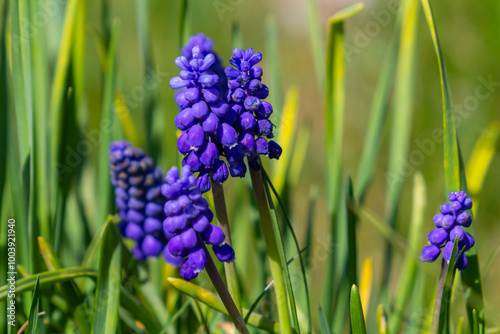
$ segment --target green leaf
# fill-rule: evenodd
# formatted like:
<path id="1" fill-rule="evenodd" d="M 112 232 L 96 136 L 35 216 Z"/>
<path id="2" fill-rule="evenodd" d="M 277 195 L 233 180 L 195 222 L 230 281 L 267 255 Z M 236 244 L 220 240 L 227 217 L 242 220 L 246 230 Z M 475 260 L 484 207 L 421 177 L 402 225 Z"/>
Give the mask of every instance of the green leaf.
<path id="1" fill-rule="evenodd" d="M 97 173 L 99 201 L 98 200 L 97 220 L 98 226 L 104 223 L 112 205 L 111 200 L 111 185 L 109 177 L 109 166 L 108 151 L 112 136 L 114 121 L 114 108 L 113 104 L 115 91 L 116 77 L 116 51 L 119 28 L 119 20 L 114 19 L 111 38 L 106 58 L 105 74 L 102 110 L 102 117 L 101 122 L 105 122 L 110 126 L 102 135 L 102 141 L 99 148 L 99 156 Z"/>
<path id="2" fill-rule="evenodd" d="M 108 223 L 104 231 L 99 258 L 98 275 L 95 299 L 93 323 L 92 324 L 92 333 L 115 333 L 118 325 L 118 313 L 120 301 L 121 271 L 121 238 L 118 232 L 116 231 L 117 227 L 112 223 Z"/>
<path id="3" fill-rule="evenodd" d="M 326 182 L 327 204 L 328 212 L 331 224 L 331 235 L 335 239 L 337 224 L 337 208 L 339 204 L 342 180 L 342 154 L 345 104 L 345 72 L 344 49 L 344 20 L 358 13 L 363 9 L 364 5 L 360 3 L 351 6 L 337 13 L 328 20 L 327 27 L 326 72 L 325 99 L 325 127 L 326 171 Z M 332 252 L 328 265 L 326 280 L 329 283 L 326 288 L 324 295 L 325 314 L 329 317 L 333 309 L 334 292 L 336 279 L 335 266 L 337 259 L 336 253 Z M 336 239 L 331 241 L 335 243 Z"/>
<path id="4" fill-rule="evenodd" d="M 318 16 L 318 12 L 316 2 L 315 0 L 307 0 L 306 3 L 307 16 L 308 24 L 309 36 L 313 58 L 314 69 L 318 87 L 319 89 L 323 89 L 325 81 L 325 72 L 324 49 L 323 36 L 320 23 L 321 21 Z"/>
<path id="5" fill-rule="evenodd" d="M 226 309 L 223 303 L 219 297 L 213 293 L 189 282 L 187 282 L 182 279 L 170 277 L 166 279 L 177 289 L 183 293 L 216 310 L 223 313 L 228 314 Z M 253 312 L 248 320 L 248 325 L 273 333 L 281 333 L 279 324 L 254 312 Z M 242 309 L 243 317 L 248 313 L 248 309 Z"/>
<path id="6" fill-rule="evenodd" d="M 39 286 L 39 276 L 37 275 L 34 289 L 33 293 L 33 297 L 30 311 L 28 324 L 27 331 L 28 334 L 34 334 L 39 333 L 40 327 L 39 329 L 39 324 L 38 320 L 39 316 L 40 301 Z"/>
<path id="7" fill-rule="evenodd" d="M 143 324 L 149 333 L 159 333 L 162 331 L 162 327 L 160 323 L 156 317 L 154 317 L 154 313 L 151 312 L 146 308 L 127 290 L 122 287 L 120 294 L 120 303 L 132 316 Z"/>
<path id="8" fill-rule="evenodd" d="M 266 17 L 264 26 L 265 36 L 264 34 L 265 42 L 266 58 L 268 65 L 268 72 L 269 88 L 272 93 L 269 98 L 273 108 L 273 114 L 272 118 L 279 120 L 282 116 L 282 90 L 280 76 L 279 44 L 280 40 L 278 33 L 278 26 L 277 21 L 274 15 L 270 14 Z"/>
<path id="9" fill-rule="evenodd" d="M 318 303 L 318 314 L 320 325 L 320 333 L 323 334 L 331 334 L 331 331 L 327 320 L 325 315 L 322 310 L 320 305 Z"/>
<path id="10" fill-rule="evenodd" d="M 432 39 L 437 58 L 441 82 L 443 113 L 444 147 L 444 161 L 445 183 L 446 192 L 458 191 L 462 190 L 467 191 L 467 187 L 464 168 L 458 139 L 456 131 L 454 115 L 452 108 L 452 101 L 447 70 L 440 44 L 431 5 L 429 0 L 422 0 L 422 4 Z M 473 309 L 477 311 L 480 333 L 484 333 L 485 330 L 484 325 L 485 321 L 484 316 L 484 304 L 482 291 L 481 278 L 478 261 L 478 257 L 476 248 L 472 248 L 468 253 L 468 268 L 461 273 L 461 278 L 465 289 L 470 291 L 465 297 L 467 312 L 471 332 L 473 321 Z M 474 229 L 472 225 L 467 231 L 474 236 Z"/>
<path id="11" fill-rule="evenodd" d="M 64 269 L 40 273 L 39 275 L 31 275 L 16 281 L 16 292 L 21 293 L 27 291 L 32 290 L 36 284 L 37 276 L 39 276 L 39 280 L 40 288 L 51 286 L 58 283 L 67 281 L 82 277 L 97 278 L 97 272 L 92 269 L 80 267 L 71 267 Z M 0 286 L 0 300 L 7 298 L 8 285 Z"/>
<path id="12" fill-rule="evenodd" d="M 405 311 L 410 299 L 411 293 L 415 290 L 414 286 L 416 282 L 417 268 L 419 257 L 418 251 L 421 247 L 421 238 L 423 231 L 426 202 L 426 189 L 424 179 L 421 173 L 417 172 L 414 178 L 413 203 L 412 212 L 408 234 L 408 238 L 409 242 L 402 269 L 396 293 L 394 294 L 395 298 L 389 324 L 390 332 L 395 333 L 400 332 L 401 321 L 405 318 Z"/>
<path id="13" fill-rule="evenodd" d="M 353 334 L 366 334 L 366 329 L 361 301 L 358 289 L 356 285 L 352 285 L 351 290 L 350 305 L 351 329 Z"/>
<path id="14" fill-rule="evenodd" d="M 188 9 L 188 0 L 180 0 L 179 3 L 178 19 L 179 39 L 179 49 L 181 49 L 184 44 L 187 43 L 189 34 L 189 30 Z"/>

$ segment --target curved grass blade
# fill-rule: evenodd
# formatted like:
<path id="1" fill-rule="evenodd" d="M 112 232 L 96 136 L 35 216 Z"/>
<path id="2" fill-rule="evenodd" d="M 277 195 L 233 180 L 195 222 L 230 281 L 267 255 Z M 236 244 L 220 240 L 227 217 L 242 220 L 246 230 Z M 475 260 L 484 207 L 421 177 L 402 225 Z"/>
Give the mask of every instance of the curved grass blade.
<path id="1" fill-rule="evenodd" d="M 30 311 L 28 324 L 27 331 L 28 334 L 34 334 L 38 333 L 41 329 L 40 327 L 44 324 L 40 325 L 38 320 L 39 316 L 40 301 L 39 284 L 39 276 L 37 275 L 34 289 L 33 293 L 33 297 Z"/>
<path id="2" fill-rule="evenodd" d="M 358 289 L 356 285 L 352 285 L 351 289 L 350 302 L 350 306 L 351 328 L 353 334 L 366 334 L 366 328 L 361 301 Z"/>
<path id="3" fill-rule="evenodd" d="M 295 137 L 299 103 L 299 92 L 297 87 L 292 87 L 288 89 L 283 110 L 281 114 L 281 120 L 278 129 L 278 137 L 277 141 L 283 149 L 283 152 L 279 160 L 274 164 L 273 175 L 274 182 L 277 192 L 281 194 L 284 188 L 292 167 L 291 160 L 293 152 L 294 142 Z"/>
<path id="4" fill-rule="evenodd" d="M 43 272 L 37 275 L 28 276 L 16 281 L 16 292 L 20 293 L 31 290 L 34 288 L 36 281 L 38 275 L 39 277 L 39 283 L 41 288 L 51 286 L 58 283 L 67 281 L 82 277 L 97 278 L 97 272 L 92 269 L 80 267 L 71 267 L 55 271 Z M 0 287 L 0 300 L 6 299 L 9 286 L 5 285 Z"/>
<path id="5" fill-rule="evenodd" d="M 443 111 L 444 151 L 445 188 L 447 193 L 462 190 L 467 191 L 467 186 L 465 176 L 465 172 L 461 166 L 463 164 L 455 124 L 448 75 L 438 36 L 432 9 L 429 0 L 421 0 L 425 15 L 431 35 L 438 62 L 441 84 Z M 472 332 L 473 314 L 473 310 L 477 310 L 480 333 L 484 333 L 485 330 L 484 325 L 485 321 L 484 316 L 484 304 L 482 292 L 481 279 L 476 248 L 472 248 L 468 253 L 469 267 L 461 273 L 461 278 L 466 290 L 470 290 L 465 299 L 470 328 Z M 471 225 L 468 232 L 474 236 L 474 230 Z"/>
<path id="6" fill-rule="evenodd" d="M 409 242 L 402 269 L 397 289 L 389 323 L 390 333 L 396 333 L 400 332 L 401 323 L 404 318 L 404 314 L 410 299 L 416 280 L 418 260 L 418 249 L 420 248 L 422 232 L 424 224 L 424 219 L 426 204 L 426 190 L 424 178 L 421 173 L 416 173 L 414 179 L 413 200 L 413 204 L 408 237 Z"/>
<path id="7" fill-rule="evenodd" d="M 97 223 L 99 227 L 105 222 L 111 206 L 111 184 L 109 178 L 108 148 L 111 142 L 114 122 L 113 101 L 115 92 L 116 76 L 116 50 L 119 28 L 119 22 L 116 18 L 113 23 L 111 38 L 106 58 L 105 75 L 101 122 L 107 122 L 109 125 L 109 130 L 102 134 L 102 141 L 99 148 L 99 155 L 97 175 L 98 183 L 98 198 Z"/>
<path id="8" fill-rule="evenodd" d="M 325 153 L 327 158 L 326 165 L 326 182 L 327 202 L 328 212 L 331 223 L 331 230 L 332 240 L 335 244 L 336 229 L 338 224 L 334 223 L 337 219 L 337 208 L 339 204 L 340 198 L 342 179 L 342 156 L 345 98 L 345 71 L 344 48 L 344 20 L 358 13 L 363 9 L 364 5 L 360 3 L 351 6 L 337 13 L 328 20 L 327 29 L 326 69 L 325 100 Z M 325 314 L 329 317 L 332 313 L 336 278 L 335 265 L 338 262 L 335 254 L 332 252 L 328 264 L 328 268 L 326 276 L 326 282 L 330 282 L 327 286 L 324 295 Z"/>
<path id="9" fill-rule="evenodd" d="M 227 311 L 219 297 L 213 293 L 189 282 L 176 278 L 170 277 L 166 279 L 177 289 L 183 293 L 220 312 L 227 314 Z M 248 320 L 248 325 L 273 333 L 280 333 L 280 328 L 279 324 L 256 313 L 252 313 Z M 242 309 L 243 317 L 248 313 L 248 309 Z"/>
<path id="10" fill-rule="evenodd" d="M 97 284 L 95 297 L 94 314 L 92 324 L 92 333 L 115 333 L 118 325 L 118 313 L 120 301 L 121 271 L 121 238 L 119 234 L 116 230 L 116 226 L 112 223 L 108 223 L 105 228 L 101 245 L 99 260 Z"/>
<path id="11" fill-rule="evenodd" d="M 320 305 L 318 303 L 318 314 L 320 325 L 320 333 L 323 334 L 331 334 L 331 332 L 328 321 L 326 318 L 325 314 L 323 312 Z"/>
<path id="12" fill-rule="evenodd" d="M 266 189 L 271 209 L 274 213 L 276 221 L 276 228 L 279 232 L 279 226 L 277 222 L 277 217 L 271 198 L 272 198 L 268 188 L 268 186 L 272 189 L 273 193 L 277 200 L 280 207 L 281 207 L 284 218 L 285 216 L 285 221 L 290 232 L 295 245 L 300 262 L 301 271 L 305 294 L 305 298 L 307 303 L 308 325 L 308 332 L 310 332 L 312 323 L 311 311 L 310 306 L 309 290 L 307 282 L 306 267 L 303 259 L 301 253 L 297 238 L 292 225 L 277 191 L 273 185 L 266 171 L 262 167 L 262 171 L 266 182 Z M 300 332 L 298 327 L 295 329 Z M 283 259 L 284 262 L 287 259 Z M 284 255 L 284 248 L 283 253 Z M 288 269 L 288 262 L 287 267 Z M 291 281 L 290 286 L 291 288 Z"/>

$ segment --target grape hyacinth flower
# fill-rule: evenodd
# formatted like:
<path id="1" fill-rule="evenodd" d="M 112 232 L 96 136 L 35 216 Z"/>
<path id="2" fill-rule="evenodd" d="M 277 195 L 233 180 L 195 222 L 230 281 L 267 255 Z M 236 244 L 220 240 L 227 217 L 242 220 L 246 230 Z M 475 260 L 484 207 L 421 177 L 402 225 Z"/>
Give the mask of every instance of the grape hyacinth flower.
<path id="1" fill-rule="evenodd" d="M 170 260 L 180 265 L 180 273 L 183 278 L 189 281 L 197 277 L 198 273 L 204 270 L 207 263 L 207 257 L 204 244 L 210 244 L 216 257 L 222 262 L 234 262 L 234 251 L 225 241 L 225 235 L 219 227 L 210 223 L 214 215 L 208 207 L 208 201 L 202 197 L 202 192 L 196 185 L 196 177 L 192 174 L 190 165 L 184 165 L 179 179 L 179 169 L 174 166 L 166 173 L 166 183 L 162 185 L 161 192 L 167 199 L 164 208 L 166 218 L 163 223 L 165 234 L 173 235 L 165 248 L 166 256 L 172 256 Z"/>
<path id="2" fill-rule="evenodd" d="M 219 78 L 219 85 L 222 90 L 222 96 L 224 96 L 227 90 L 227 78 L 225 74 L 224 69 L 221 58 L 219 56 L 213 49 L 214 43 L 212 39 L 207 37 L 204 33 L 200 33 L 190 37 L 187 44 L 182 47 L 181 51 L 181 55 L 190 61 L 192 58 L 192 50 L 194 46 L 198 46 L 200 51 L 201 58 L 203 58 L 209 54 L 213 54 L 215 58 L 214 63 L 208 68 L 207 72 L 212 72 L 217 74 Z"/>
<path id="3" fill-rule="evenodd" d="M 181 89 L 176 96 L 176 102 L 181 109 L 180 113 L 175 117 L 175 126 L 183 132 L 178 139 L 177 144 L 179 153 L 184 156 L 182 164 L 191 166 L 191 172 L 199 172 L 197 180 L 197 187 L 203 192 L 210 190 L 209 174 L 211 170 L 214 181 L 221 183 L 227 179 L 229 174 L 226 163 L 219 159 L 223 152 L 224 148 L 231 148 L 237 145 L 238 138 L 236 130 L 230 124 L 234 122 L 235 117 L 231 114 L 228 104 L 224 101 L 219 83 L 219 76 L 208 69 L 215 63 L 216 58 L 211 52 L 203 57 L 199 46 L 195 45 L 191 51 L 192 56 L 190 60 L 183 56 L 176 58 L 175 63 L 181 69 L 180 75 L 170 80 L 170 86 L 174 89 Z"/>
<path id="4" fill-rule="evenodd" d="M 433 262 L 438 258 L 441 253 L 442 248 L 443 257 L 448 263 L 451 258 L 455 239 L 458 238 L 458 247 L 456 257 L 464 246 L 467 252 L 475 243 L 475 239 L 468 233 L 463 228 L 468 227 L 472 224 L 472 216 L 466 211 L 472 209 L 472 200 L 464 191 L 452 192 L 448 195 L 449 203 L 442 204 L 440 211 L 433 218 L 436 228 L 429 233 L 428 238 L 430 245 L 424 247 L 420 257 L 423 262 Z M 464 270 L 467 266 L 468 262 L 465 253 L 457 260 L 457 269 Z"/>
<path id="5" fill-rule="evenodd" d="M 242 177 L 247 173 L 243 158 L 248 155 L 249 167 L 255 170 L 260 170 L 259 155 L 265 155 L 272 159 L 279 159 L 282 149 L 277 143 L 271 140 L 274 136 L 273 131 L 274 125 L 269 119 L 273 111 L 272 105 L 264 100 L 269 94 L 268 87 L 261 82 L 263 72 L 261 67 L 257 65 L 262 59 L 262 53 L 256 52 L 251 48 L 246 50 L 235 48 L 229 62 L 235 67 L 226 67 L 225 72 L 228 79 L 228 89 L 226 97 L 231 109 L 236 114 L 235 125 L 238 131 L 238 145 L 233 148 L 226 148 L 225 152 L 229 165 L 230 174 L 234 177 Z"/>
<path id="6" fill-rule="evenodd" d="M 143 260 L 149 257 L 156 257 L 161 254 L 167 243 L 168 237 L 163 233 L 162 223 L 165 217 L 163 210 L 165 199 L 161 194 L 161 185 L 164 183 L 162 179 L 163 174 L 161 170 L 155 166 L 153 161 L 142 149 L 132 146 L 128 141 L 112 141 L 109 151 L 111 174 L 111 182 L 114 187 L 115 199 L 121 221 L 118 225 L 123 236 L 134 241 L 133 254 L 138 260 Z"/>

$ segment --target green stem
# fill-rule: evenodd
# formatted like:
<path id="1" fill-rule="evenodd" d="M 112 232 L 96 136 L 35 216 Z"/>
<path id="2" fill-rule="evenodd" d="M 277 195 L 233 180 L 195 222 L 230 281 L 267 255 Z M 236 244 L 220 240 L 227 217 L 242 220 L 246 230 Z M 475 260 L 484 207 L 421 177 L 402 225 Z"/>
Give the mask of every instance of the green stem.
<path id="1" fill-rule="evenodd" d="M 215 288 L 225 307 L 235 326 L 239 333 L 249 334 L 249 332 L 244 321 L 222 279 L 211 256 L 206 247 L 203 243 L 201 243 L 206 253 L 207 263 L 205 268 Z"/>
<path id="2" fill-rule="evenodd" d="M 274 281 L 275 290 L 280 326 L 280 332 L 283 334 L 293 333 L 290 323 L 286 290 L 283 275 L 283 268 L 280 257 L 277 243 L 272 224 L 272 220 L 262 177 L 261 171 L 255 171 L 249 168 L 251 177 L 252 184 L 259 213 L 261 226 L 267 249 L 267 253 L 270 264 L 271 271 Z"/>
<path id="3" fill-rule="evenodd" d="M 437 334 L 438 330 L 439 322 L 440 318 L 441 306 L 443 296 L 443 292 L 445 284 L 446 276 L 448 268 L 448 265 L 443 258 L 441 265 L 441 270 L 436 294 L 434 310 L 432 324 L 432 332 Z"/>
<path id="4" fill-rule="evenodd" d="M 219 182 L 215 182 L 211 176 L 211 185 L 217 221 L 218 224 L 226 236 L 226 243 L 232 247 L 232 242 L 229 223 L 225 200 L 224 191 L 222 186 Z M 224 264 L 227 282 L 229 291 L 241 315 L 241 301 L 235 265 L 234 261 L 232 262 L 225 262 Z"/>

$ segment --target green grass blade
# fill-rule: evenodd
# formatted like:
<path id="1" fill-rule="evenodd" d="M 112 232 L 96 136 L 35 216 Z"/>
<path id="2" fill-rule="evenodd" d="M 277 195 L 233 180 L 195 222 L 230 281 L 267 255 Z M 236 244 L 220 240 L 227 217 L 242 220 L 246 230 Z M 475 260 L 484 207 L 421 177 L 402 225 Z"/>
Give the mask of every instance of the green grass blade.
<path id="1" fill-rule="evenodd" d="M 377 309 L 377 333 L 380 334 L 387 334 L 389 333 L 387 323 L 387 318 L 382 304 L 380 304 Z"/>
<path id="2" fill-rule="evenodd" d="M 28 324 L 27 331 L 28 334 L 34 334 L 39 333 L 40 329 L 39 320 L 38 322 L 39 316 L 40 303 L 39 280 L 39 276 L 37 276 L 33 293 L 33 297 L 30 311 Z"/>
<path id="3" fill-rule="evenodd" d="M 397 61 L 401 28 L 400 24 L 403 11 L 399 10 L 397 20 L 385 60 L 382 67 L 380 76 L 377 82 L 369 115 L 368 126 L 358 169 L 356 192 L 359 202 L 363 203 L 366 191 L 373 177 L 379 150 L 380 143 L 382 135 L 382 130 L 387 111 L 391 88 L 394 77 Z"/>
<path id="4" fill-rule="evenodd" d="M 159 333 L 162 331 L 162 327 L 159 321 L 154 317 L 154 313 L 151 312 L 140 303 L 130 292 L 123 288 L 122 287 L 120 294 L 120 303 L 125 309 L 129 311 L 132 316 L 143 324 L 149 333 Z"/>
<path id="5" fill-rule="evenodd" d="M 43 272 L 38 275 L 32 275 L 23 278 L 16 281 L 16 293 L 20 293 L 32 290 L 34 287 L 36 282 L 37 276 L 39 276 L 39 283 L 41 288 L 51 286 L 58 283 L 67 281 L 82 277 L 97 278 L 97 272 L 92 269 L 80 267 L 71 267 L 55 271 Z M 7 296 L 9 285 L 0 286 L 0 300 L 4 300 Z"/>
<path id="6" fill-rule="evenodd" d="M 217 295 L 194 284 L 181 279 L 169 277 L 167 280 L 177 289 L 183 293 L 220 312 L 227 314 L 227 311 L 223 303 Z M 279 324 L 254 312 L 253 312 L 248 320 L 248 325 L 273 333 L 281 333 Z M 242 309 L 243 317 L 248 313 L 248 309 Z"/>
<path id="7" fill-rule="evenodd" d="M 98 184 L 98 206 L 97 223 L 99 227 L 106 222 L 106 217 L 110 212 L 112 204 L 111 184 L 109 178 L 109 170 L 108 151 L 113 132 L 114 120 L 114 99 L 116 80 L 116 51 L 118 39 L 119 27 L 119 20 L 114 20 L 112 29 L 112 33 L 106 60 L 104 88 L 102 110 L 102 117 L 101 122 L 106 122 L 109 126 L 106 132 L 102 134 L 102 141 L 99 148 L 99 156 L 97 176 Z"/>
<path id="8" fill-rule="evenodd" d="M 325 68 L 324 54 L 324 50 L 323 35 L 321 29 L 316 0 L 307 0 L 306 3 L 307 17 L 308 23 L 309 37 L 311 45 L 315 74 L 319 89 L 323 89 L 325 82 L 325 73 L 324 66 Z"/>
<path id="9" fill-rule="evenodd" d="M 231 38 L 233 47 L 242 48 L 244 47 L 243 43 L 243 39 L 242 35 L 241 30 L 237 21 L 236 21 L 232 23 Z"/>
<path id="10" fill-rule="evenodd" d="M 8 14 L 8 6 L 7 8 L 8 1 L 4 1 L 2 6 L 0 8 L 1 25 L 0 26 L 0 88 L 0 101 L 3 101 L 0 105 L 0 161 L 5 162 L 0 165 L 0 208 L 3 204 L 4 194 L 6 193 L 5 188 L 7 169 L 8 141 L 8 129 L 9 125 L 8 114 L 8 107 L 9 103 L 8 98 L 8 87 L 7 82 L 8 64 L 5 40 Z"/>
<path id="11" fill-rule="evenodd" d="M 326 164 L 326 185 L 328 214 L 331 222 L 331 232 L 333 239 L 337 233 L 335 221 L 337 218 L 337 208 L 340 198 L 342 179 L 342 156 L 345 98 L 345 71 L 344 48 L 344 20 L 360 12 L 363 8 L 363 4 L 355 4 L 341 11 L 329 19 L 327 25 L 326 75 L 325 94 L 325 145 L 327 161 Z M 326 279 L 329 283 L 325 291 L 323 304 L 325 308 L 325 314 L 329 317 L 332 313 L 333 308 L 335 273 L 336 254 L 332 253 L 329 261 Z M 333 242 L 337 242 L 334 238 Z"/>
<path id="12" fill-rule="evenodd" d="M 356 229 L 357 217 L 355 212 L 356 208 L 356 204 L 353 192 L 352 182 L 349 176 L 346 183 L 345 204 L 346 208 L 347 216 L 346 216 L 348 250 L 347 259 L 347 278 L 351 286 L 358 284 L 357 261 Z"/>
<path id="13" fill-rule="evenodd" d="M 121 270 L 121 238 L 118 232 L 116 231 L 117 227 L 112 223 L 108 223 L 105 228 L 101 245 L 99 260 L 97 285 L 95 297 L 94 313 L 92 325 L 92 333 L 116 333 L 118 325 L 118 311 L 120 302 Z"/>
<path id="14" fill-rule="evenodd" d="M 447 70 L 440 44 L 431 5 L 429 0 L 421 0 L 425 15 L 431 35 L 438 62 L 441 84 L 443 110 L 444 156 L 445 188 L 447 193 L 462 190 L 467 191 L 467 187 L 463 165 L 455 124 L 454 114 L 452 108 L 452 101 Z M 461 273 L 462 281 L 466 290 L 470 289 L 470 293 L 465 296 L 466 307 L 469 321 L 470 329 L 472 332 L 473 314 L 473 310 L 477 310 L 480 333 L 484 333 L 485 329 L 484 306 L 477 251 L 475 247 L 468 252 L 468 268 Z M 474 236 L 474 229 L 472 225 L 467 231 Z"/>
<path id="15" fill-rule="evenodd" d="M 417 61 L 416 54 L 418 39 L 419 5 L 418 0 L 404 0 L 401 5 L 402 12 L 400 46 L 395 82 L 394 101 L 394 107 L 392 112 L 388 168 L 386 176 L 387 184 L 387 191 L 385 207 L 385 218 L 391 226 L 395 226 L 400 197 L 405 180 L 405 169 L 410 147 L 412 121 L 414 108 Z M 387 298 L 388 278 L 390 274 L 392 261 L 392 248 L 389 242 L 386 246 L 384 274 L 382 281 L 382 299 Z"/>
<path id="16" fill-rule="evenodd" d="M 416 173 L 414 178 L 413 201 L 412 213 L 408 235 L 409 244 L 408 250 L 406 253 L 397 290 L 394 294 L 395 298 L 389 323 L 390 333 L 396 333 L 400 332 L 401 323 L 404 318 L 404 314 L 416 282 L 417 270 L 419 251 L 421 244 L 421 238 L 423 231 L 426 202 L 426 189 L 424 180 L 421 173 Z"/>
<path id="17" fill-rule="evenodd" d="M 280 119 L 282 115 L 282 89 L 279 69 L 281 68 L 280 64 L 279 53 L 279 44 L 280 40 L 278 34 L 278 24 L 276 18 L 271 14 L 266 17 L 264 29 L 265 31 L 265 41 L 266 59 L 268 63 L 267 69 L 268 67 L 269 88 L 272 93 L 270 96 L 270 102 L 273 107 L 273 113 L 272 118 L 276 119 Z"/>
<path id="18" fill-rule="evenodd" d="M 178 25 L 179 33 L 179 51 L 186 42 L 187 44 L 189 34 L 189 30 L 188 9 L 188 0 L 180 0 L 179 2 L 178 21 L 179 27 Z"/>
<path id="19" fill-rule="evenodd" d="M 351 289 L 350 304 L 350 308 L 351 328 L 353 334 L 366 334 L 366 328 L 361 301 L 358 289 L 356 285 L 352 285 Z"/>
<path id="20" fill-rule="evenodd" d="M 328 321 L 326 318 L 325 314 L 323 312 L 320 305 L 318 303 L 318 314 L 320 325 L 320 333 L 323 334 L 331 334 L 331 332 Z"/>
<path id="21" fill-rule="evenodd" d="M 292 236 L 299 260 L 301 270 L 302 280 L 304 285 L 305 299 L 307 304 L 308 326 L 308 332 L 310 332 L 312 323 L 312 318 L 311 314 L 309 290 L 307 281 L 306 268 L 305 263 L 302 256 L 300 247 L 294 230 L 285 208 L 277 190 L 272 183 L 268 175 L 264 169 L 262 169 L 265 178 L 266 184 L 266 189 L 270 204 L 271 210 L 274 214 L 276 218 L 276 229 L 279 230 L 279 226 L 277 221 L 277 217 L 275 209 L 271 199 L 272 198 L 269 189 L 270 187 L 277 200 L 280 207 L 288 229 Z M 282 261 L 286 260 L 283 257 Z M 290 286 L 291 288 L 291 281 Z M 283 252 L 284 255 L 284 249 Z"/>

